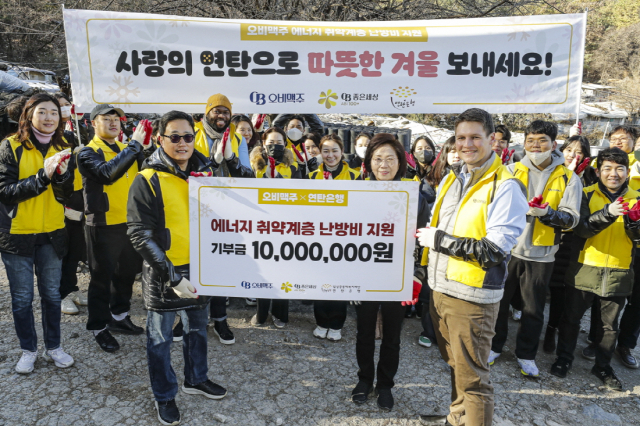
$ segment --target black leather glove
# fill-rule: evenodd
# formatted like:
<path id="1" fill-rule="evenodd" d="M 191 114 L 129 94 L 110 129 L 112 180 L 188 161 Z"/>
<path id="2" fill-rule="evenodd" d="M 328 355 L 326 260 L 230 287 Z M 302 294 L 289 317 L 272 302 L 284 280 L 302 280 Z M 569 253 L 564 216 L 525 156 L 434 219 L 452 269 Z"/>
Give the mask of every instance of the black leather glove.
<path id="1" fill-rule="evenodd" d="M 549 207 L 547 214 L 543 216 L 539 216 L 538 219 L 543 224 L 554 228 L 565 229 L 572 229 L 574 222 L 574 217 L 570 214 L 568 212 L 555 210 Z"/>
<path id="2" fill-rule="evenodd" d="M 441 230 L 437 230 L 435 237 L 435 244 L 433 249 L 437 252 L 453 257 L 460 258 L 465 261 L 477 262 L 481 268 L 486 269 L 496 266 L 504 262 L 508 254 L 503 252 L 497 245 L 485 238 L 479 240 L 472 238 L 458 238 L 450 235 Z"/>

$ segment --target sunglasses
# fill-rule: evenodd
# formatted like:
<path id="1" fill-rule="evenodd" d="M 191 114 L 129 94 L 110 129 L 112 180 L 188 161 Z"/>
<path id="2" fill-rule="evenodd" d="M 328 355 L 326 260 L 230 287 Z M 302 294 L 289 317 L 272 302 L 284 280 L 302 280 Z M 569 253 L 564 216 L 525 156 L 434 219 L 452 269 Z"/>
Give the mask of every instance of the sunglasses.
<path id="1" fill-rule="evenodd" d="M 170 135 L 160 135 L 167 138 L 171 141 L 171 143 L 175 144 L 179 143 L 181 139 L 184 139 L 185 143 L 189 144 L 193 142 L 195 138 L 195 135 L 191 134 L 179 135 L 174 134 Z"/>

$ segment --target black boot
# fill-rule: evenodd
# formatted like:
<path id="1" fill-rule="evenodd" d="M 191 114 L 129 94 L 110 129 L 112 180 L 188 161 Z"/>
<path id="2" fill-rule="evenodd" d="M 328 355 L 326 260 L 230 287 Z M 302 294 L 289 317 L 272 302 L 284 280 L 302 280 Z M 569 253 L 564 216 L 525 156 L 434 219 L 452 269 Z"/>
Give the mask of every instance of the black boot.
<path id="1" fill-rule="evenodd" d="M 556 349 L 556 336 L 557 328 L 552 327 L 547 325 L 543 346 L 543 351 L 548 354 L 553 354 Z"/>

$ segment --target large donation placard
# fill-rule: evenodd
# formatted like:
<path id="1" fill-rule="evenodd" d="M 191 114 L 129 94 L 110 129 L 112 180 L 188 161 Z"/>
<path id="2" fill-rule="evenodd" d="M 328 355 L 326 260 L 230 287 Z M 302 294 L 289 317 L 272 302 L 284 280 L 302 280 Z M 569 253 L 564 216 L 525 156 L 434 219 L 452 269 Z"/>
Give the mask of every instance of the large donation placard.
<path id="1" fill-rule="evenodd" d="M 418 210 L 418 182 L 321 181 L 268 179 L 190 178 L 190 235 L 191 281 L 199 294 L 236 297 L 326 300 L 411 300 L 416 222 Z"/>
<path id="2" fill-rule="evenodd" d="M 174 109 L 203 114 L 208 96 L 222 91 L 232 101 L 234 113 L 458 113 L 472 106 L 481 107 L 493 113 L 572 113 L 576 110 L 581 84 L 586 14 L 466 19 L 376 22 L 315 22 L 231 20 L 130 13 L 76 10 L 64 10 L 64 23 L 71 80 L 77 110 L 87 112 L 98 103 L 116 104 L 127 112 L 161 113 Z"/>

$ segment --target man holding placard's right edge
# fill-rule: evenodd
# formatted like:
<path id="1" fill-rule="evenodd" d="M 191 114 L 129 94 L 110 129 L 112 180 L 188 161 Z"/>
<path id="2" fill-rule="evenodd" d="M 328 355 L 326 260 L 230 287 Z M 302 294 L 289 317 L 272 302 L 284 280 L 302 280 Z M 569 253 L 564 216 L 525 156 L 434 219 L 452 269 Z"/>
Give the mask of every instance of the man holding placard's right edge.
<path id="1" fill-rule="evenodd" d="M 429 285 L 433 291 L 430 310 L 441 355 L 451 368 L 452 388 L 450 411 L 448 416 L 420 416 L 421 423 L 426 425 L 491 426 L 494 406 L 493 386 L 490 384 L 488 358 L 505 281 L 510 254 L 525 226 L 525 218 L 529 207 L 524 186 L 502 165 L 501 160 L 491 149 L 495 136 L 493 120 L 488 112 L 474 107 L 462 113 L 455 121 L 455 147 L 464 165 L 457 174 L 453 171 L 441 182 L 432 214 L 431 226 L 418 230 L 419 244 L 424 247 L 422 265 L 428 265 Z"/>

